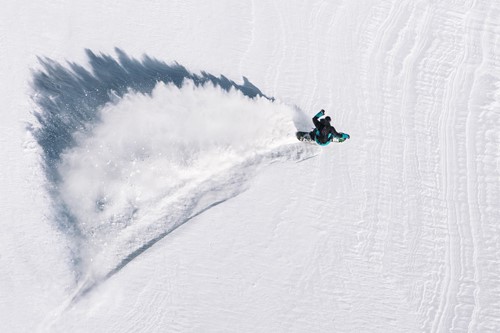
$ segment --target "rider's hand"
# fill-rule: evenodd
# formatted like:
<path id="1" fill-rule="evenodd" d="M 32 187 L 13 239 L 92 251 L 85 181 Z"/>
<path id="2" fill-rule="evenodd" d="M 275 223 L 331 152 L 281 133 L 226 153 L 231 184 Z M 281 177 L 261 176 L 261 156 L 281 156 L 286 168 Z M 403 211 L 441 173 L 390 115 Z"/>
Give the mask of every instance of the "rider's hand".
<path id="1" fill-rule="evenodd" d="M 349 135 L 344 133 L 340 133 L 341 135 L 341 139 L 340 137 L 339 142 L 342 142 L 346 140 L 346 139 L 350 139 L 350 136 Z"/>
<path id="2" fill-rule="evenodd" d="M 325 112 L 326 111 L 322 110 L 318 112 L 315 116 L 315 118 L 319 118 L 323 116 L 324 116 Z"/>

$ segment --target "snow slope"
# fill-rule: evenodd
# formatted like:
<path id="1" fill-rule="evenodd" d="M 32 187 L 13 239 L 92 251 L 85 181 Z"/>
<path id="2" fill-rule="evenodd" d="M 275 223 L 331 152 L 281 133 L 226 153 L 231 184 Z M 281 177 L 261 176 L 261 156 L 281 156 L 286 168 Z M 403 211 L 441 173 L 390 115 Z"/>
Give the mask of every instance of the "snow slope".
<path id="1" fill-rule="evenodd" d="M 8 332 L 40 331 L 45 332 L 173 331 L 188 332 L 498 332 L 500 328 L 500 136 L 499 5 L 488 1 L 263 1 L 203 3 L 195 0 L 159 2 L 47 2 L 4 4 L 0 20 L 0 43 L 6 46 L 0 64 L 3 76 L 0 99 L 3 110 L 0 141 L 2 145 L 0 263 L 6 272 L 0 275 L 0 330 Z M 351 134 L 351 140 L 323 148 L 297 143 L 294 130 L 308 128 L 308 118 L 321 108 L 327 109 L 337 129 Z"/>

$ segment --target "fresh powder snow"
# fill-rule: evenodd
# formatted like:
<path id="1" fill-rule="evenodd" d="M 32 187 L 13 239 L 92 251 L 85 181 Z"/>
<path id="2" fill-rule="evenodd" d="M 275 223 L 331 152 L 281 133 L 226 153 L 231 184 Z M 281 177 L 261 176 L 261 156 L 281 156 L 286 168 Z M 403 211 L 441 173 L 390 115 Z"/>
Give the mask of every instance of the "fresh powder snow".
<path id="1" fill-rule="evenodd" d="M 500 332 L 500 5 L 493 1 L 340 1 L 122 1 L 115 3 L 93 1 L 4 2 L 0 14 L 1 123 L 0 214 L 0 332 Z M 296 140 L 295 132 L 312 130 L 312 116 L 324 108 L 338 132 L 350 133 L 351 139 L 324 147 Z"/>

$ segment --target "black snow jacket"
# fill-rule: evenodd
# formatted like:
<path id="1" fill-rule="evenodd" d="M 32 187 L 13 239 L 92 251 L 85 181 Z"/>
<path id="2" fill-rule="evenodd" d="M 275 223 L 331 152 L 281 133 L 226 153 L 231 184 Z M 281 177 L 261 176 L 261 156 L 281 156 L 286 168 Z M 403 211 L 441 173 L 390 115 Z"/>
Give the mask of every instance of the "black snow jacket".
<path id="1" fill-rule="evenodd" d="M 315 115 L 312 120 L 316 128 L 313 132 L 312 136 L 318 144 L 326 145 L 330 142 L 332 138 L 339 138 L 342 136 L 336 130 L 330 123 L 327 119 L 323 118 L 324 119 L 319 119 L 318 115 Z"/>

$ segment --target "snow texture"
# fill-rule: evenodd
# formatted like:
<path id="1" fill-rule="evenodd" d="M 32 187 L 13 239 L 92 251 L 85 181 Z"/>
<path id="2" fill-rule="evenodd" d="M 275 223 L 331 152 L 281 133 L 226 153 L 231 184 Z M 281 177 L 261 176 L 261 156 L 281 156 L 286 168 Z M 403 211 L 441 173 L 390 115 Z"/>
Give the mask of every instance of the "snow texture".
<path id="1" fill-rule="evenodd" d="M 126 0 L 118 3 L 50 1 L 3 4 L 0 16 L 1 71 L 4 75 L 0 88 L 1 128 L 0 263 L 0 332 L 10 332 L 500 332 L 500 52 L 499 29 L 500 5 L 492 1 L 279 1 L 219 2 L 187 1 L 150 2 Z M 351 140 L 322 147 L 296 141 L 295 131 L 311 129 L 310 117 L 323 107 L 338 130 L 351 134 Z"/>

